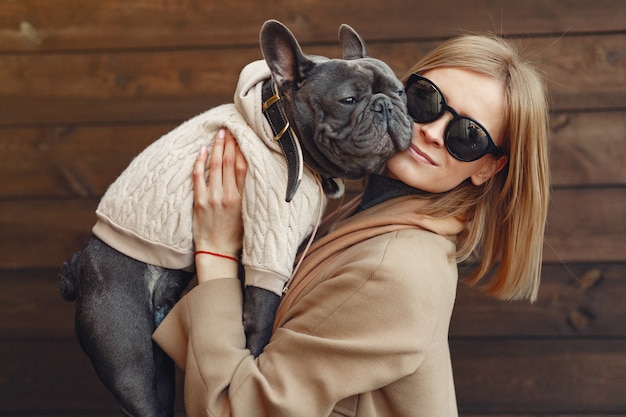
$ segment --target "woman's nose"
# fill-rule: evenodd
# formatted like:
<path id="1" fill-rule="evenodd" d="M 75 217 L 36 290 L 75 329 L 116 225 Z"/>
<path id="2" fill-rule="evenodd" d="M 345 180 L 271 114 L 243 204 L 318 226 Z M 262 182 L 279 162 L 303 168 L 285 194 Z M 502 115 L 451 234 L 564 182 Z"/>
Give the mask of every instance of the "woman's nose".
<path id="1" fill-rule="evenodd" d="M 452 118 L 452 115 L 446 113 L 439 118 L 429 123 L 419 124 L 421 131 L 425 140 L 433 145 L 440 147 L 444 147 L 444 141 L 445 131 L 448 124 Z"/>

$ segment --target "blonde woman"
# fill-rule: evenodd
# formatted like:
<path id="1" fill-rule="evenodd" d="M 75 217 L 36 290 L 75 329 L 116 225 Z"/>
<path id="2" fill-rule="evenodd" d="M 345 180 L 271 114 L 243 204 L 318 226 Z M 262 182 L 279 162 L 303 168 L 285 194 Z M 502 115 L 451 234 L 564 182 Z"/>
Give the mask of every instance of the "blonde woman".
<path id="1" fill-rule="evenodd" d="M 307 253 L 281 302 L 271 340 L 257 360 L 246 349 L 242 323 L 241 288 L 237 275 L 237 263 L 227 258 L 200 255 L 196 259 L 199 285 L 182 298 L 153 336 L 185 372 L 185 405 L 188 416 L 458 416 L 448 344 L 448 328 L 457 289 L 458 264 L 465 261 L 474 266 L 466 281 L 501 299 L 535 299 L 538 289 L 549 188 L 547 152 L 548 110 L 545 88 L 536 68 L 522 59 L 509 43 L 495 36 L 465 35 L 446 42 L 422 59 L 405 79 L 408 111 L 415 121 L 410 149 L 391 157 L 380 175 L 371 175 L 363 194 L 325 219 L 316 242 Z M 231 135 L 224 131 L 212 149 L 207 183 L 203 175 L 208 153 L 201 151 L 194 167 L 195 200 L 194 235 L 196 248 L 234 257 L 241 247 L 241 193 L 246 164 Z"/>

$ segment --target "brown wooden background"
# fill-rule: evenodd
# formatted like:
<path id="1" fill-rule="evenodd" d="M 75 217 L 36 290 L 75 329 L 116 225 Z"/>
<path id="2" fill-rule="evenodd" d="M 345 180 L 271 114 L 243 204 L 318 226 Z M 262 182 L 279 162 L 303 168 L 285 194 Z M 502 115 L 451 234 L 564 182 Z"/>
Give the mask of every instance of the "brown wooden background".
<path id="1" fill-rule="evenodd" d="M 293 30 L 307 52 L 338 56 L 337 31 L 340 23 L 350 23 L 367 41 L 372 55 L 388 62 L 401 75 L 434 44 L 463 30 L 491 31 L 520 39 L 528 55 L 541 61 L 548 80 L 553 103 L 551 154 L 554 185 L 548 229 L 542 289 L 537 304 L 497 302 L 461 286 L 451 330 L 451 342 L 460 410 L 463 416 L 626 416 L 626 17 L 626 2 L 619 0 L 447 0 L 431 1 L 385 0 L 276 0 L 272 3 L 256 0 L 0 0 L 0 307 L 0 416 L 111 416 L 119 414 L 108 393 L 103 389 L 73 337 L 73 305 L 64 303 L 56 288 L 58 267 L 88 238 L 98 198 L 138 151 L 182 121 L 216 104 L 230 101 L 240 67 L 259 56 L 258 31 L 264 19 L 277 18 Z"/>

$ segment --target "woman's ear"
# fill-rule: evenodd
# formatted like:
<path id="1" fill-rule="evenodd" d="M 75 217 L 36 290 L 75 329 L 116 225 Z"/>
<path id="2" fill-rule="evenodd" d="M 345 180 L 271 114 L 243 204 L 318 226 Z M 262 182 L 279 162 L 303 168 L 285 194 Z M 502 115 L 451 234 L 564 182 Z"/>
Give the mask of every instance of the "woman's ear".
<path id="1" fill-rule="evenodd" d="M 508 159 L 506 156 L 501 156 L 500 158 L 496 159 L 491 158 L 489 162 L 487 163 L 473 175 L 470 178 L 473 184 L 478 187 L 482 185 L 506 166 Z"/>

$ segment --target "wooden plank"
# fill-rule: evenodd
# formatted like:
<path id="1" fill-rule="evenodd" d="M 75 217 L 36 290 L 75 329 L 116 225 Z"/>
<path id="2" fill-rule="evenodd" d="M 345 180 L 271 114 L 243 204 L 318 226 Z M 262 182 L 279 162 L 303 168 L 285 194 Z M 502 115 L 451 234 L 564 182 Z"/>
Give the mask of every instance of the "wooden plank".
<path id="1" fill-rule="evenodd" d="M 510 413 L 552 415 L 556 413 L 595 414 L 626 414 L 626 397 L 623 390 L 626 385 L 626 340 L 569 340 L 555 341 L 533 340 L 481 340 L 454 341 L 450 344 L 459 408 L 463 414 L 485 414 Z"/>
<path id="2" fill-rule="evenodd" d="M 43 270 L 0 270 L 0 282 L 5 290 L 0 293 L 0 334 L 4 340 L 27 339 L 65 340 L 74 339 L 74 303 L 68 303 L 63 300 L 58 289 L 58 269 L 45 269 Z"/>
<path id="3" fill-rule="evenodd" d="M 259 47 L 253 48 L 203 51 L 187 50 L 160 52 L 127 52 L 92 54 L 0 55 L 0 125 L 32 123 L 54 124 L 133 121 L 181 121 L 219 104 L 232 101 L 239 72 L 247 63 L 261 58 Z"/>
<path id="4" fill-rule="evenodd" d="M 552 338 L 575 337 L 597 337 L 626 338 L 626 305 L 623 300 L 626 299 L 626 263 L 615 264 L 545 264 L 542 273 L 542 281 L 537 301 L 533 304 L 526 302 L 503 302 L 482 294 L 479 290 L 460 285 L 451 323 L 450 334 L 452 339 L 477 338 Z"/>
<path id="5" fill-rule="evenodd" d="M 592 37 L 567 37 L 559 40 L 553 39 L 544 39 L 540 42 L 530 41 L 529 45 L 532 49 L 527 56 L 534 57 L 539 62 L 546 75 L 550 95 L 556 110 L 570 109 L 577 109 L 582 110 L 616 108 L 623 109 L 626 102 L 626 95 L 622 87 L 626 85 L 626 36 L 618 35 L 611 35 L 594 38 L 598 43 L 592 41 Z"/>
<path id="6" fill-rule="evenodd" d="M 63 412 L 68 415 L 76 413 L 91 416 L 102 414 L 121 414 L 112 396 L 100 382 L 87 357 L 82 351 L 77 342 L 0 342 L 0 411 L 0 415 L 25 415 L 41 413 L 47 410 L 54 410 L 58 413 Z M 182 385 L 179 380 L 177 398 L 177 409 L 182 410 Z"/>
<path id="7" fill-rule="evenodd" d="M 626 185 L 626 166 L 623 162 L 626 158 L 625 136 L 626 132 L 626 112 L 618 111 L 607 113 L 565 113 L 553 115 L 551 124 L 550 153 L 550 164 L 553 186 L 610 185 Z"/>
<path id="8" fill-rule="evenodd" d="M 63 128 L 32 128 L 28 127 L 0 129 L 0 148 L 5 162 L 0 165 L 0 178 L 7 178 L 12 180 L 0 182 L 0 198 L 7 199 L 77 197 L 89 198 L 101 196 L 106 189 L 125 168 L 135 155 L 163 134 L 176 126 L 172 124 L 155 125 L 107 126 L 82 126 Z M 595 113 L 566 113 L 555 115 L 550 143 L 553 186 L 593 186 L 626 185 L 626 148 L 623 144 L 626 127 L 626 111 Z M 357 192 L 361 186 L 361 182 L 349 182 L 350 192 Z"/>
<path id="9" fill-rule="evenodd" d="M 258 46 L 240 48 L 200 50 L 146 51 L 60 54 L 0 54 L 0 126 L 35 124 L 71 125 L 93 123 L 179 122 L 218 104 L 231 102 L 238 75 L 245 64 L 261 57 Z M 626 34 L 615 35 L 533 39 L 521 41 L 529 56 L 536 57 L 545 69 L 551 96 L 556 110 L 610 110 L 616 107 L 623 109 L 626 98 Z M 399 76 L 404 74 L 425 51 L 432 48 L 436 43 L 430 42 L 386 42 L 369 46 L 371 55 L 388 62 Z M 305 47 L 306 52 L 336 57 L 339 53 L 338 44 Z"/>
<path id="10" fill-rule="evenodd" d="M 626 413 L 626 398 L 623 394 L 626 378 L 626 340 L 571 340 L 553 341 L 531 340 L 463 340 L 450 343 L 459 405 L 462 415 L 498 414 L 553 415 L 573 413 L 577 415 Z M 0 363 L 3 377 L 0 381 L 0 413 L 9 415 L 41 413 L 45 410 L 91 415 L 88 410 L 111 414 L 116 408 L 109 395 L 96 378 L 89 362 L 76 343 L 4 343 L 0 344 Z"/>
<path id="11" fill-rule="evenodd" d="M 69 197 L 100 198 L 107 188 L 128 165 L 135 156 L 151 143 L 165 133 L 172 129 L 175 125 L 158 125 L 136 126 L 113 126 L 50 128 L 16 128 L 0 130 L 0 148 L 5 162 L 0 165 L 0 178 L 12 179 L 0 182 L 0 198 L 7 199 L 40 198 L 65 198 Z"/>
<path id="12" fill-rule="evenodd" d="M 81 200 L 16 200 L 0 201 L 0 264 L 4 268 L 58 268 L 71 253 L 80 249 L 88 237 L 95 220 L 96 199 Z M 567 189 L 554 191 L 549 214 L 549 223 L 544 254 L 544 262 L 621 262 L 626 261 L 626 195 L 626 188 L 602 188 L 581 190 Z"/>
<path id="13" fill-rule="evenodd" d="M 60 343 L 49 343 L 45 342 L 31 343 L 26 342 L 0 343 L 0 360 L 3 377 L 0 381 L 0 413 L 5 414 L 17 413 L 18 411 L 39 412 L 50 409 L 84 412 L 87 410 L 114 411 L 117 407 L 112 397 L 97 378 L 86 355 L 82 351 L 76 341 Z"/>
<path id="14" fill-rule="evenodd" d="M 71 200 L 67 201 L 43 200 L 33 201 L 0 201 L 0 265 L 7 269 L 34 268 L 45 268 L 60 269 L 64 261 L 70 257 L 72 253 L 81 249 L 88 239 L 95 221 L 96 200 Z"/>
<path id="15" fill-rule="evenodd" d="M 260 3 L 254 0 L 238 0 L 236 7 L 230 2 L 178 2 L 156 3 L 149 0 L 135 0 L 130 4 L 122 0 L 111 0 L 104 2 L 84 2 L 77 0 L 65 0 L 62 7 L 45 0 L 28 0 L 16 2 L 5 2 L 0 13 L 0 51 L 34 51 L 123 48 L 150 48 L 192 46 L 215 46 L 256 43 L 263 20 L 273 18 L 281 20 L 306 42 L 335 40 L 338 26 L 342 23 L 352 24 L 367 39 L 393 39 L 445 37 L 460 30 L 483 31 L 487 30 L 505 34 L 552 34 L 577 33 L 624 30 L 625 26 L 622 16 L 626 13 L 626 5 L 618 0 L 598 0 L 594 2 L 582 2 L 575 0 L 532 1 L 520 3 L 503 0 L 477 0 L 469 4 L 461 0 L 435 2 L 426 7 L 416 7 L 413 3 L 400 0 L 382 2 L 355 0 L 343 1 L 323 0 L 312 2 L 282 0 L 269 3 Z"/>
<path id="16" fill-rule="evenodd" d="M 533 304 L 526 302 L 503 302 L 484 295 L 477 290 L 460 285 L 451 325 L 450 334 L 452 339 L 477 338 L 534 338 L 599 337 L 626 338 L 626 305 L 623 301 L 626 297 L 626 263 L 611 264 L 593 264 L 545 265 L 538 300 Z M 4 290 L 0 294 L 0 330 L 3 340 L 41 339 L 62 341 L 74 338 L 73 320 L 74 304 L 63 301 L 57 287 L 58 273 L 57 269 L 0 270 L 0 281 Z"/>
<path id="17" fill-rule="evenodd" d="M 615 188 L 597 189 L 572 189 L 554 190 L 550 204 L 546 237 L 543 258 L 545 262 L 617 262 L 626 260 L 626 192 L 626 188 Z"/>

